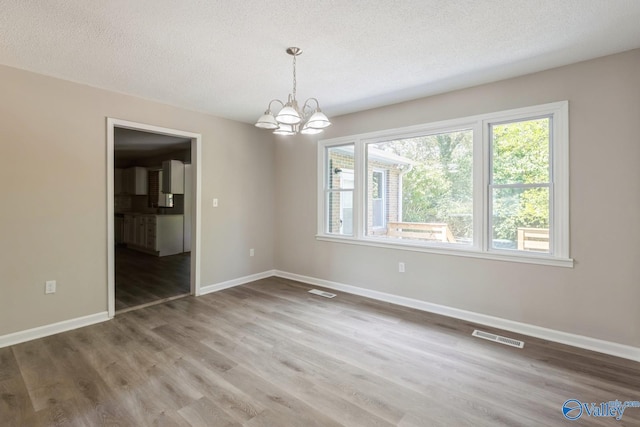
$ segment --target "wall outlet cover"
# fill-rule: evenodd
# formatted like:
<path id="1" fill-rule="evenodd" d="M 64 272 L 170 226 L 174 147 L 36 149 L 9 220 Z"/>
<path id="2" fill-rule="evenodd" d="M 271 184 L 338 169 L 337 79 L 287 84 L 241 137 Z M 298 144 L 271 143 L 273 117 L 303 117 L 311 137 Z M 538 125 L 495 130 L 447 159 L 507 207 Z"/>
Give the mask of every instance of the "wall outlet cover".
<path id="1" fill-rule="evenodd" d="M 54 280 L 50 280 L 45 282 L 45 294 L 49 294 L 57 292 L 56 291 L 56 281 Z"/>

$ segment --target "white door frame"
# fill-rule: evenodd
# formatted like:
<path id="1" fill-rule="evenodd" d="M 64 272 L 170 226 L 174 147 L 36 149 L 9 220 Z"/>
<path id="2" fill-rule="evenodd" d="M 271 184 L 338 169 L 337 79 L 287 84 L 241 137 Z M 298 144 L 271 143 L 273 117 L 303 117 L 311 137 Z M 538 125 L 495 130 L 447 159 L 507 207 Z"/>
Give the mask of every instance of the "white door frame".
<path id="1" fill-rule="evenodd" d="M 114 133 L 115 127 L 148 132 L 165 135 L 191 139 L 191 158 L 193 171 L 192 206 L 192 238 L 190 276 L 190 291 L 192 295 L 200 295 L 200 249 L 201 241 L 200 237 L 201 221 L 201 134 L 166 128 L 107 117 L 107 265 L 108 269 L 107 273 L 108 311 L 109 318 L 113 318 L 115 314 L 115 247 L 114 224 Z"/>

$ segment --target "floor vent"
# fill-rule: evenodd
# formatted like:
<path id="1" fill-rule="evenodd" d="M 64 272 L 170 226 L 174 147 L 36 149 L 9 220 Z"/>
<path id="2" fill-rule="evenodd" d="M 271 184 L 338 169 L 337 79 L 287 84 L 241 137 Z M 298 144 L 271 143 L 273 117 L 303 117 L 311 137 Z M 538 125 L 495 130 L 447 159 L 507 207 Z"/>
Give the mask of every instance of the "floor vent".
<path id="1" fill-rule="evenodd" d="M 502 344 L 511 346 L 519 348 L 524 348 L 524 342 L 522 341 L 509 338 L 478 330 L 474 330 L 471 336 L 473 336 L 487 340 L 497 342 Z"/>
<path id="2" fill-rule="evenodd" d="M 331 293 L 315 289 L 313 289 L 308 291 L 309 293 L 321 296 L 327 298 L 333 298 L 337 295 L 332 293 Z"/>

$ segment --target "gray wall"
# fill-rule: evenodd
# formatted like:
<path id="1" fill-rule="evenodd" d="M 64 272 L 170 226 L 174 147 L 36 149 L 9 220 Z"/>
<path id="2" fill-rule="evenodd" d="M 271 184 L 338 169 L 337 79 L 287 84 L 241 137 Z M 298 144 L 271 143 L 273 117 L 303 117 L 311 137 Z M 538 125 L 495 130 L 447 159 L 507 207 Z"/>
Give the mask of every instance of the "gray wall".
<path id="1" fill-rule="evenodd" d="M 274 144 L 270 136 L 251 126 L 145 100 L 89 87 L 7 67 L 0 67 L 0 177 L 4 187 L 0 212 L 1 235 L 0 256 L 0 336 L 7 334 L 107 310 L 107 271 L 106 118 L 111 117 L 202 134 L 202 187 L 201 284 L 204 286 L 274 269 Z M 49 279 L 58 280 L 57 294 L 44 295 L 44 282 Z M 215 197 L 220 199 L 220 207 L 214 210 L 211 201 Z M 249 258 L 249 248 L 256 248 L 255 257 Z"/>
<path id="2" fill-rule="evenodd" d="M 310 138 L 277 139 L 276 155 L 277 223 L 276 266 L 280 270 L 416 299 L 539 326 L 640 347 L 640 151 L 640 49 L 624 53 L 504 81 L 335 118 L 323 139 L 565 100 L 570 101 L 570 186 L 571 256 L 576 261 L 573 269 L 468 258 L 320 241 L 316 241 L 316 142 Z M 397 273 L 398 261 L 406 262 L 406 274 Z"/>
<path id="3" fill-rule="evenodd" d="M 0 213 L 0 335 L 106 311 L 106 116 L 202 134 L 202 286 L 274 269 L 310 276 L 629 345 L 640 347 L 640 248 L 640 140 L 636 126 L 640 117 L 640 50 L 634 51 L 486 85 L 336 118 L 323 139 L 568 99 L 570 103 L 571 255 L 576 261 L 573 269 L 503 262 L 316 241 L 316 144 L 313 138 L 274 139 L 252 126 L 18 70 L 0 66 L 0 177 L 5 186 Z M 44 295 L 44 280 L 57 279 L 58 293 Z M 397 274 L 397 261 L 405 261 L 407 273 Z M 220 199 L 220 208 L 210 207 L 214 196 Z M 250 247 L 256 248 L 256 257 L 248 258 Z"/>

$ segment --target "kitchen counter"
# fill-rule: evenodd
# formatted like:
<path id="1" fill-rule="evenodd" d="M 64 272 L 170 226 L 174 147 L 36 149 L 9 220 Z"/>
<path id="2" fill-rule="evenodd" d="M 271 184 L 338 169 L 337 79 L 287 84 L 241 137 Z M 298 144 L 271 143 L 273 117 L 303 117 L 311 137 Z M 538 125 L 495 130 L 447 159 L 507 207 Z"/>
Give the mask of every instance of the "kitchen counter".
<path id="1" fill-rule="evenodd" d="M 162 214 L 129 212 L 123 214 L 123 241 L 129 248 L 159 256 L 173 255 L 184 252 L 184 214 Z M 116 220 L 120 220 L 117 216 Z"/>

